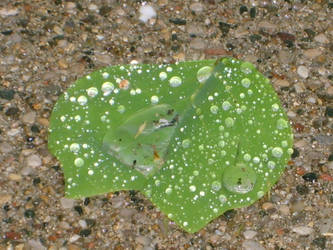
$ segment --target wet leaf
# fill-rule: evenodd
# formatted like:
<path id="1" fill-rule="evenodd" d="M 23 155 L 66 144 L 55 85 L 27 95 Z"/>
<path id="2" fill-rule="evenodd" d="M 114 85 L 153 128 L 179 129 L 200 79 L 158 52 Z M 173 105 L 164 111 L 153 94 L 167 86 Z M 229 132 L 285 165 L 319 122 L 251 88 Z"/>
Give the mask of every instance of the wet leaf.
<path id="1" fill-rule="evenodd" d="M 279 178 L 292 152 L 292 139 L 291 128 L 278 98 L 267 78 L 260 74 L 251 63 L 245 62 L 230 58 L 224 58 L 219 60 L 209 60 L 185 62 L 168 65 L 133 65 L 113 66 L 100 70 L 80 79 L 61 96 L 52 113 L 49 140 L 49 149 L 60 161 L 64 169 L 67 197 L 76 198 L 89 196 L 121 190 L 140 190 L 172 220 L 188 232 L 196 232 L 213 219 L 231 209 L 250 205 L 263 196 Z"/>

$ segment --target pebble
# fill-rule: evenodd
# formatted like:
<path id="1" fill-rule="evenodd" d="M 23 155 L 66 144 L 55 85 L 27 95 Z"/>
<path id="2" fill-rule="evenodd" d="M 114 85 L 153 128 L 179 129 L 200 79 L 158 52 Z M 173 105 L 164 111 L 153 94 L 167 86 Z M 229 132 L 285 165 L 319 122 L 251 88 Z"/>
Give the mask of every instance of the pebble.
<path id="1" fill-rule="evenodd" d="M 296 93 L 300 94 L 298 93 L 303 93 L 305 90 L 306 89 L 303 83 L 301 82 L 297 82 L 294 86 L 294 88 L 296 92 Z"/>
<path id="2" fill-rule="evenodd" d="M 316 141 L 318 141 L 319 144 L 327 145 L 331 145 L 333 142 L 333 136 L 323 135 L 325 134 L 320 134 L 315 136 L 314 137 Z"/>
<path id="3" fill-rule="evenodd" d="M 14 97 L 15 91 L 11 89 L 1 89 L 0 92 L 0 98 L 8 100 L 12 100 Z"/>
<path id="4" fill-rule="evenodd" d="M 310 235 L 313 231 L 313 229 L 309 227 L 305 226 L 297 226 L 292 228 L 292 232 L 294 232 L 298 234 L 303 236 Z"/>
<path id="5" fill-rule="evenodd" d="M 13 151 L 13 146 L 11 144 L 4 142 L 2 143 L 0 143 L 0 152 L 6 154 L 7 154 Z"/>
<path id="6" fill-rule="evenodd" d="M 23 115 L 22 120 L 24 123 L 28 124 L 32 125 L 31 124 L 35 123 L 36 119 L 36 112 L 32 111 L 30 112 L 29 112 Z"/>
<path id="7" fill-rule="evenodd" d="M 274 33 L 275 33 L 275 30 L 276 32 L 278 26 L 276 24 L 265 21 L 260 21 L 258 25 L 259 29 L 261 29 L 271 34 Z"/>
<path id="8" fill-rule="evenodd" d="M 243 249 L 246 250 L 265 250 L 265 248 L 261 246 L 259 242 L 252 240 L 245 240 L 242 244 Z"/>
<path id="9" fill-rule="evenodd" d="M 296 117 L 296 113 L 290 110 L 288 111 L 287 112 L 287 116 L 290 118 L 295 118 Z"/>
<path id="10" fill-rule="evenodd" d="M 13 9 L 1 8 L 0 11 L 0 16 L 3 18 L 5 18 L 9 16 L 14 16 L 18 14 L 19 12 L 19 10 L 18 9 L 14 9 L 13 7 Z"/>
<path id="11" fill-rule="evenodd" d="M 9 174 L 8 178 L 12 181 L 18 181 L 22 180 L 22 176 L 17 174 L 12 174 L 14 173 L 10 174 Z"/>
<path id="12" fill-rule="evenodd" d="M 40 157 L 37 155 L 36 154 L 28 156 L 26 160 L 26 164 L 28 167 L 32 167 L 33 168 L 38 167 L 42 165 L 42 161 Z"/>
<path id="13" fill-rule="evenodd" d="M 288 87 L 290 86 L 290 82 L 286 80 L 282 79 L 279 79 L 275 81 L 274 84 L 275 86 L 282 87 Z"/>
<path id="14" fill-rule="evenodd" d="M 28 241 L 28 245 L 32 248 L 30 249 L 39 250 L 46 250 L 47 248 L 43 246 L 39 240 L 36 240 L 32 239 Z"/>
<path id="15" fill-rule="evenodd" d="M 7 203 L 12 200 L 12 195 L 3 193 L 0 193 L 0 206 L 2 206 L 6 204 Z"/>
<path id="16" fill-rule="evenodd" d="M 297 72 L 299 76 L 305 79 L 308 78 L 309 74 L 309 72 L 308 68 L 302 65 L 303 66 L 299 66 L 297 69 Z"/>
<path id="17" fill-rule="evenodd" d="M 67 209 L 72 209 L 74 206 L 75 200 L 66 198 L 64 197 L 63 196 L 60 200 L 60 205 L 61 203 L 62 208 Z"/>
<path id="18" fill-rule="evenodd" d="M 115 197 L 111 199 L 112 207 L 113 208 L 118 208 L 122 207 L 125 201 L 123 197 Z"/>
<path id="19" fill-rule="evenodd" d="M 262 209 L 266 211 L 273 209 L 274 207 L 273 203 L 269 202 L 266 202 L 262 204 Z"/>
<path id="20" fill-rule="evenodd" d="M 95 57 L 96 55 L 96 60 L 100 63 L 107 65 L 110 65 L 112 61 L 112 60 L 110 56 L 106 54 L 96 54 Z"/>
<path id="21" fill-rule="evenodd" d="M 147 246 L 151 243 L 151 239 L 147 237 L 143 236 L 137 236 L 135 239 L 135 241 L 139 244 L 144 245 L 142 246 Z"/>
<path id="22" fill-rule="evenodd" d="M 329 39 L 327 38 L 325 34 L 321 33 L 314 37 L 314 40 L 320 43 L 327 44 L 329 43 Z"/>
<path id="23" fill-rule="evenodd" d="M 306 57 L 310 59 L 313 59 L 321 55 L 322 53 L 322 51 L 321 50 L 317 48 L 312 48 L 314 49 L 308 49 L 304 51 L 305 58 Z"/>
<path id="24" fill-rule="evenodd" d="M 196 38 L 191 41 L 189 47 L 190 45 L 190 48 L 197 50 L 202 50 L 206 47 L 205 42 L 203 39 L 199 38 Z"/>
<path id="25" fill-rule="evenodd" d="M 123 208 L 122 210 L 121 208 L 119 215 L 125 219 L 130 219 L 133 215 L 137 213 L 137 210 L 133 208 Z"/>
<path id="26" fill-rule="evenodd" d="M 202 12 L 204 8 L 203 9 L 203 4 L 199 3 L 192 3 L 190 6 L 190 10 L 196 13 L 197 14 L 198 14 Z"/>
<path id="27" fill-rule="evenodd" d="M 84 220 L 79 220 L 78 224 L 79 224 L 81 228 L 87 228 L 87 222 Z"/>
<path id="28" fill-rule="evenodd" d="M 279 210 L 282 215 L 287 216 L 291 213 L 290 212 L 289 206 L 282 204 L 284 205 L 280 205 Z"/>
<path id="29" fill-rule="evenodd" d="M 69 239 L 69 242 L 72 243 L 73 243 L 79 239 L 81 237 L 77 234 L 72 235 Z"/>
<path id="30" fill-rule="evenodd" d="M 253 239 L 257 234 L 257 232 L 252 230 L 247 230 L 243 232 L 244 238 L 248 240 Z"/>
<path id="31" fill-rule="evenodd" d="M 333 107 L 326 107 L 325 114 L 325 116 L 329 117 L 333 117 Z"/>

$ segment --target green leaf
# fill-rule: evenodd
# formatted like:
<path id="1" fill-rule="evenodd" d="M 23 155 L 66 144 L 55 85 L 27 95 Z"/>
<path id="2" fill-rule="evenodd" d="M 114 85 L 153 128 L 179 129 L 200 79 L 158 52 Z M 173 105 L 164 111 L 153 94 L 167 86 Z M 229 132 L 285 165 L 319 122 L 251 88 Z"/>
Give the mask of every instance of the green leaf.
<path id="1" fill-rule="evenodd" d="M 60 161 L 64 169 L 66 188 L 66 196 L 76 198 L 95 195 L 113 191 L 134 189 L 142 192 L 171 219 L 188 232 L 196 232 L 212 220 L 232 208 L 248 206 L 263 196 L 279 178 L 292 152 L 292 135 L 288 120 L 277 96 L 267 78 L 258 72 L 252 64 L 231 58 L 224 58 L 219 60 L 209 60 L 185 62 L 168 65 L 133 65 L 113 66 L 100 70 L 80 79 L 61 96 L 52 113 L 49 140 L 49 149 Z"/>

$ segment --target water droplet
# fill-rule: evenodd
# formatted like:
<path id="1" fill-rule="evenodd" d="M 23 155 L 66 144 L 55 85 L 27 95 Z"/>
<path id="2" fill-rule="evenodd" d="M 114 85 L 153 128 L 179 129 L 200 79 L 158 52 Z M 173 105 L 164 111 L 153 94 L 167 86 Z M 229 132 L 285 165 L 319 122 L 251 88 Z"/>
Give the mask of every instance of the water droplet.
<path id="1" fill-rule="evenodd" d="M 172 193 L 172 188 L 168 187 L 167 189 L 166 187 L 165 193 L 168 194 L 168 195 Z"/>
<path id="2" fill-rule="evenodd" d="M 185 228 L 188 224 L 189 223 L 185 221 L 184 223 L 183 221 L 183 226 L 185 226 Z"/>
<path id="3" fill-rule="evenodd" d="M 278 130 L 279 129 L 283 129 L 288 128 L 288 123 L 285 119 L 281 118 L 279 120 L 278 118 L 277 125 Z"/>
<path id="4" fill-rule="evenodd" d="M 251 155 L 249 154 L 244 154 L 243 160 L 244 159 L 246 161 L 250 161 L 251 159 Z"/>
<path id="5" fill-rule="evenodd" d="M 248 74 L 252 73 L 252 72 L 254 69 L 253 63 L 252 65 L 250 62 L 243 62 L 240 67 L 240 69 L 244 74 Z"/>
<path id="6" fill-rule="evenodd" d="M 192 185 L 189 187 L 189 188 L 191 192 L 195 192 L 196 190 L 196 186 Z"/>
<path id="7" fill-rule="evenodd" d="M 70 151 L 76 153 L 80 150 L 80 145 L 77 143 L 72 143 L 70 146 Z"/>
<path id="8" fill-rule="evenodd" d="M 84 164 L 84 160 L 81 158 L 76 158 L 74 161 L 74 165 L 78 167 L 82 167 Z"/>
<path id="9" fill-rule="evenodd" d="M 219 141 L 218 145 L 222 148 L 224 147 L 226 143 L 224 142 L 226 141 L 221 141 L 223 140 Z"/>
<path id="10" fill-rule="evenodd" d="M 125 106 L 121 105 L 120 104 L 117 108 L 117 111 L 120 113 L 124 113 L 125 111 Z"/>
<path id="11" fill-rule="evenodd" d="M 222 108 L 226 111 L 230 109 L 231 105 L 229 101 L 224 101 L 222 104 Z"/>
<path id="12" fill-rule="evenodd" d="M 251 84 L 251 80 L 247 78 L 243 78 L 241 81 L 243 87 L 248 88 L 249 88 L 250 84 Z"/>
<path id="13" fill-rule="evenodd" d="M 281 142 L 282 147 L 287 147 L 288 146 L 288 142 L 284 140 L 284 141 Z"/>
<path id="14" fill-rule="evenodd" d="M 256 164 L 258 164 L 260 162 L 260 158 L 256 156 L 256 157 L 253 158 L 253 162 Z"/>
<path id="15" fill-rule="evenodd" d="M 177 76 L 173 76 L 169 81 L 171 87 L 177 87 L 181 85 L 182 84 L 182 80 L 181 78 Z"/>
<path id="16" fill-rule="evenodd" d="M 166 79 L 167 77 L 167 73 L 165 72 L 160 72 L 159 77 L 161 81 L 162 79 L 162 81 Z"/>
<path id="17" fill-rule="evenodd" d="M 81 95 L 78 99 L 78 103 L 81 105 L 85 105 L 86 104 L 88 100 L 87 101 L 87 97 L 86 97 L 82 95 L 82 97 Z"/>
<path id="18" fill-rule="evenodd" d="M 198 176 L 199 175 L 199 171 L 195 170 L 194 169 L 193 174 L 194 176 Z"/>
<path id="19" fill-rule="evenodd" d="M 268 167 L 268 168 L 273 169 L 274 169 L 276 165 L 275 162 L 271 161 L 270 161 L 267 163 Z"/>
<path id="20" fill-rule="evenodd" d="M 104 96 L 108 96 L 114 89 L 114 84 L 110 82 L 104 82 L 101 87 L 101 89 L 103 93 Z"/>
<path id="21" fill-rule="evenodd" d="M 227 190 L 228 189 L 231 192 L 242 194 L 244 194 L 250 192 L 253 188 L 256 181 L 256 174 L 254 170 L 249 166 L 248 166 L 243 163 L 238 163 L 234 166 L 231 166 L 226 169 L 223 174 L 223 184 Z"/>
<path id="22" fill-rule="evenodd" d="M 258 191 L 257 193 L 257 197 L 260 198 L 264 196 L 264 192 L 262 191 Z"/>
<path id="23" fill-rule="evenodd" d="M 228 116 L 225 120 L 225 125 L 228 127 L 232 127 L 234 125 L 234 121 L 233 118 L 229 117 Z"/>
<path id="24" fill-rule="evenodd" d="M 219 191 L 221 189 L 222 185 L 219 181 L 213 181 L 211 187 L 214 191 Z"/>
<path id="25" fill-rule="evenodd" d="M 155 185 L 158 186 L 160 185 L 160 180 L 155 180 Z"/>
<path id="26" fill-rule="evenodd" d="M 276 147 L 272 149 L 272 155 L 277 158 L 279 158 L 283 155 L 283 151 L 282 148 L 278 147 Z"/>
<path id="27" fill-rule="evenodd" d="M 209 66 L 205 66 L 201 68 L 200 68 L 197 73 L 197 79 L 200 83 L 204 83 L 211 75 L 213 70 L 213 68 Z"/>
<path id="28" fill-rule="evenodd" d="M 227 200 L 226 196 L 221 194 L 220 196 L 219 194 L 219 200 L 222 204 L 226 202 Z"/>
<path id="29" fill-rule="evenodd" d="M 95 97 L 98 93 L 98 91 L 96 87 L 91 87 L 86 90 L 88 96 L 93 97 Z"/>
<path id="30" fill-rule="evenodd" d="M 80 121 L 81 120 L 81 116 L 80 115 L 76 115 L 74 118 L 76 122 Z"/>
<path id="31" fill-rule="evenodd" d="M 292 155 L 294 150 L 292 148 L 288 148 L 287 151 L 288 154 L 291 155 Z"/>
<path id="32" fill-rule="evenodd" d="M 173 68 L 172 70 L 172 67 L 168 66 L 166 69 L 167 72 L 172 72 Z"/>
<path id="33" fill-rule="evenodd" d="M 155 95 L 151 97 L 151 103 L 153 104 L 157 104 L 159 101 L 159 97 Z"/>
<path id="34" fill-rule="evenodd" d="M 240 93 L 240 98 L 243 99 L 245 98 L 245 94 L 244 93 Z"/>
<path id="35" fill-rule="evenodd" d="M 103 72 L 102 75 L 104 79 L 107 79 L 109 77 L 109 73 L 105 72 Z"/>
<path id="36" fill-rule="evenodd" d="M 88 173 L 88 175 L 93 175 L 94 173 L 94 171 L 93 170 L 89 170 Z"/>
<path id="37" fill-rule="evenodd" d="M 182 147 L 184 148 L 188 148 L 189 147 L 191 143 L 190 139 L 184 139 L 182 142 Z"/>
<path id="38" fill-rule="evenodd" d="M 114 105 L 115 102 L 113 98 L 109 100 L 109 104 L 112 105 Z"/>
<path id="39" fill-rule="evenodd" d="M 218 106 L 214 105 L 213 104 L 210 108 L 211 113 L 216 114 L 218 113 Z"/>
<path id="40" fill-rule="evenodd" d="M 279 105 L 276 103 L 272 105 L 272 110 L 275 112 L 279 110 Z"/>

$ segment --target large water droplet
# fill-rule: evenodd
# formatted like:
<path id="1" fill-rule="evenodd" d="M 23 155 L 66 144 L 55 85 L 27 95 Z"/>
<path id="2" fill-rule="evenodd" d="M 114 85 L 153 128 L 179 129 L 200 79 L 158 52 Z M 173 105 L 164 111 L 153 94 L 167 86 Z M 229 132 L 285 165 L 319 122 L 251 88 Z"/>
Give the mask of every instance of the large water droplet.
<path id="1" fill-rule="evenodd" d="M 225 125 L 228 127 L 232 127 L 234 124 L 234 119 L 230 117 L 227 117 L 225 120 Z"/>
<path id="2" fill-rule="evenodd" d="M 197 73 L 197 78 L 200 83 L 204 83 L 211 75 L 213 70 L 213 68 L 209 66 L 205 66 L 201 68 L 200 68 Z"/>
<path id="3" fill-rule="evenodd" d="M 181 85 L 182 84 L 182 80 L 181 78 L 177 76 L 173 76 L 169 81 L 170 86 L 173 87 L 177 87 Z"/>
<path id="4" fill-rule="evenodd" d="M 190 146 L 191 142 L 189 139 L 184 139 L 182 142 L 182 147 L 184 148 L 188 148 Z"/>
<path id="5" fill-rule="evenodd" d="M 214 191 L 219 191 L 221 189 L 222 185 L 220 181 L 213 181 L 211 187 Z"/>
<path id="6" fill-rule="evenodd" d="M 95 97 L 98 93 L 98 91 L 96 87 L 91 87 L 86 90 L 88 96 L 93 97 Z"/>
<path id="7" fill-rule="evenodd" d="M 241 82 L 243 86 L 243 87 L 248 88 L 250 86 L 251 82 L 251 80 L 247 78 L 243 78 L 241 81 Z"/>
<path id="8" fill-rule="evenodd" d="M 230 109 L 231 105 L 229 101 L 224 101 L 222 104 L 222 108 L 226 111 Z"/>
<path id="9" fill-rule="evenodd" d="M 279 129 L 283 129 L 288 128 L 288 123 L 285 119 L 281 118 L 279 120 L 278 118 L 277 125 L 278 130 Z"/>
<path id="10" fill-rule="evenodd" d="M 76 153 L 79 151 L 80 147 L 81 146 L 77 143 L 72 143 L 70 146 L 70 151 Z"/>
<path id="11" fill-rule="evenodd" d="M 81 96 L 77 99 L 79 104 L 81 105 L 85 105 L 87 102 L 87 97 L 82 95 L 83 96 Z"/>
<path id="12" fill-rule="evenodd" d="M 153 104 L 157 104 L 159 101 L 159 97 L 155 95 L 151 97 L 151 103 Z"/>
<path id="13" fill-rule="evenodd" d="M 210 108 L 211 113 L 216 114 L 218 113 L 218 106 L 214 105 L 213 104 Z"/>
<path id="14" fill-rule="evenodd" d="M 237 163 L 236 165 L 228 167 L 223 174 L 223 184 L 225 188 L 231 192 L 235 193 L 244 194 L 250 192 L 253 188 L 255 184 L 256 180 L 256 174 L 254 170 L 249 166 L 248 166 L 243 163 Z"/>
<path id="15" fill-rule="evenodd" d="M 283 151 L 282 148 L 278 147 L 276 147 L 272 149 L 272 155 L 277 158 L 279 158 L 283 155 Z"/>
<path id="16" fill-rule="evenodd" d="M 84 164 L 84 160 L 81 158 L 76 158 L 74 161 L 74 165 L 78 167 L 82 167 Z"/>
<path id="17" fill-rule="evenodd" d="M 103 93 L 104 96 L 108 96 L 114 89 L 114 84 L 110 82 L 104 82 L 101 87 L 101 89 Z"/>

